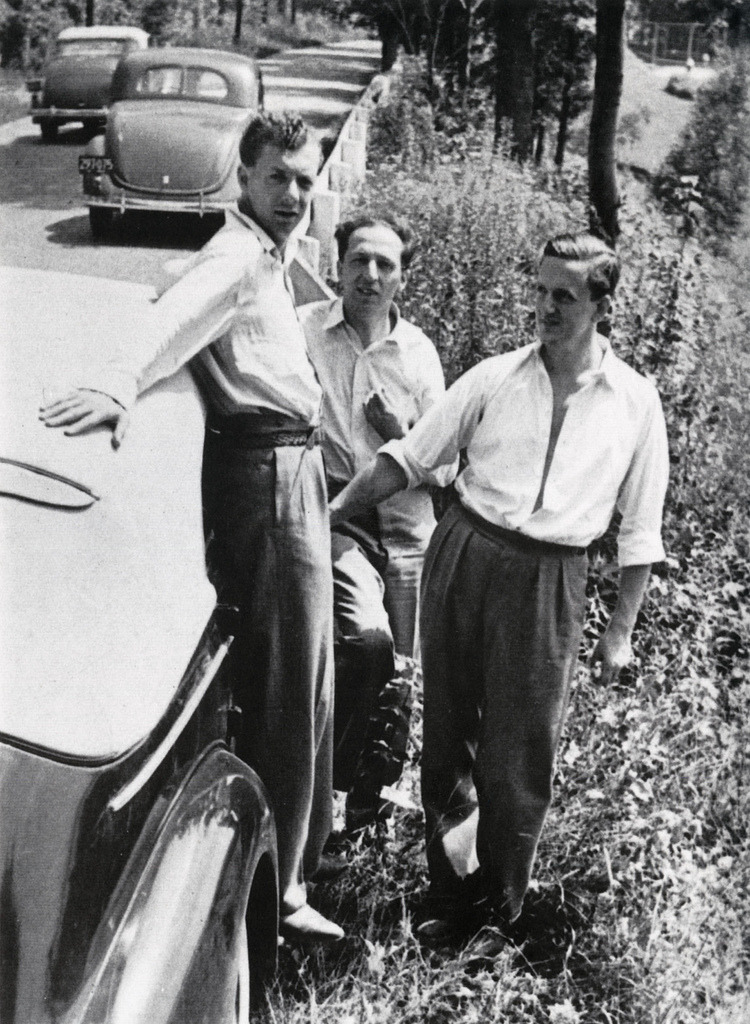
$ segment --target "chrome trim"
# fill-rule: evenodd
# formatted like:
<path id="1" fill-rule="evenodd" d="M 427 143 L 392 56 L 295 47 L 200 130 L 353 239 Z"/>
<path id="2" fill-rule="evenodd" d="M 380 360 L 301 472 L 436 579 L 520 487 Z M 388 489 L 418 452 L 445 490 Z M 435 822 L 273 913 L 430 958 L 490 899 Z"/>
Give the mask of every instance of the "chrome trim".
<path id="1" fill-rule="evenodd" d="M 48 119 L 65 118 L 72 120 L 77 120 L 83 117 L 95 117 L 106 119 L 108 108 L 75 108 L 35 107 L 33 110 L 34 117 L 43 117 Z"/>
<path id="2" fill-rule="evenodd" d="M 172 748 L 177 736 L 182 732 L 193 713 L 197 708 L 214 679 L 229 649 L 233 638 L 229 636 L 217 650 L 200 684 L 195 689 L 187 701 L 184 707 L 161 742 L 130 781 L 111 797 L 108 803 L 108 811 L 117 812 L 122 809 L 149 780 Z"/>
<path id="3" fill-rule="evenodd" d="M 211 202 L 202 198 L 198 200 L 171 200 L 134 198 L 123 193 L 116 195 L 111 194 L 107 197 L 96 197 L 89 194 L 84 196 L 84 201 L 88 207 L 97 207 L 113 209 L 123 213 L 128 210 L 141 211 L 191 213 L 202 215 L 213 212 L 218 213 L 233 208 L 236 204 L 236 199 L 229 199 L 221 201 Z"/>

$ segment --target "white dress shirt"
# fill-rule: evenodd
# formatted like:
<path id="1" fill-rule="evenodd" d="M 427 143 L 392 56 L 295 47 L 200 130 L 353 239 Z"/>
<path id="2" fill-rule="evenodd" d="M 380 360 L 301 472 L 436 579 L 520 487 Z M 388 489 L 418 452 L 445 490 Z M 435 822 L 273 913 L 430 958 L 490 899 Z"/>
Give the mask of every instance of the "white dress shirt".
<path id="1" fill-rule="evenodd" d="M 321 395 L 287 281 L 286 268 L 294 255 L 294 244 L 288 243 L 283 261 L 273 241 L 253 220 L 236 210 L 227 212 L 225 226 L 196 254 L 186 261 L 177 280 L 144 312 L 143 320 L 129 326 L 128 343 L 120 345 L 115 362 L 79 374 L 77 386 L 104 392 L 129 409 L 138 394 L 162 378 L 168 377 L 190 359 L 211 407 L 222 414 L 267 412 L 280 413 L 312 425 L 319 421 Z"/>
<path id="2" fill-rule="evenodd" d="M 618 541 L 619 565 L 650 564 L 665 558 L 661 537 L 661 518 L 668 477 L 668 457 L 666 431 L 659 395 L 653 385 L 615 356 L 605 339 L 600 339 L 605 351 L 599 368 L 590 374 L 583 387 L 570 398 L 545 485 L 543 505 L 534 512 L 542 481 L 553 413 L 553 390 L 537 343 L 485 360 L 463 375 L 403 440 L 390 442 L 381 448 L 402 466 L 412 487 L 434 479 L 434 468 L 451 463 L 464 447 L 469 462 L 455 483 L 462 504 L 490 522 L 538 540 L 584 548 L 606 531 L 616 507 L 623 514 Z"/>
<path id="3" fill-rule="evenodd" d="M 300 308 L 299 315 L 307 340 L 308 348 L 323 390 L 321 441 L 329 480 L 349 482 L 359 469 L 369 464 L 383 443 L 383 439 L 369 423 L 364 412 L 365 403 L 373 390 L 381 390 L 401 419 L 413 425 L 445 392 L 444 377 L 438 354 L 430 340 L 417 327 L 401 318 L 396 307 L 392 309 L 392 330 L 385 339 L 364 347 L 358 334 L 345 320 L 342 299 L 309 304 Z M 435 525 L 432 503 L 427 487 L 396 495 L 378 507 L 383 542 L 391 555 L 424 553 Z M 450 468 L 436 475 L 434 480 L 443 485 L 453 477 Z"/>

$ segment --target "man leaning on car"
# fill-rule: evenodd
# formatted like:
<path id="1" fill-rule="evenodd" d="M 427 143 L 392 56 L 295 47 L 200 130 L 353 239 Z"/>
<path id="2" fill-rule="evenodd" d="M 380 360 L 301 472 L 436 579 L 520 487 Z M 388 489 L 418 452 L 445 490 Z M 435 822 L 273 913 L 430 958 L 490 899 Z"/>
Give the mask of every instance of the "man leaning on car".
<path id="1" fill-rule="evenodd" d="M 331 827 L 332 667 L 332 576 L 325 478 L 316 434 L 322 393 L 308 356 L 286 272 L 295 250 L 288 240 L 308 208 L 321 159 L 320 141 L 296 115 L 259 114 L 249 125 L 240 143 L 240 199 L 222 229 L 187 263 L 179 279 L 155 302 L 131 349 L 115 363 L 92 369 L 68 395 L 41 408 L 44 423 L 76 435 L 102 424 L 113 424 L 113 446 L 121 444 L 136 396 L 190 360 L 208 405 L 204 474 L 204 504 L 221 599 L 240 608 L 241 622 L 232 651 L 243 714 L 248 759 L 266 785 L 275 810 L 278 837 L 281 934 L 292 942 L 336 941 L 344 931 L 307 905 L 304 876 L 314 871 Z"/>

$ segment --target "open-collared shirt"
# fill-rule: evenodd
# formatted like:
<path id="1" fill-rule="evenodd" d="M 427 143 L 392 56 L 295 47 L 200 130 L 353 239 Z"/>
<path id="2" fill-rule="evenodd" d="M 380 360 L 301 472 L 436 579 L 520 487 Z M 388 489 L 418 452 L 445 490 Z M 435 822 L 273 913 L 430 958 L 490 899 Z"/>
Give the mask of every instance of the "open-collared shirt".
<path id="1" fill-rule="evenodd" d="M 210 406 L 221 414 L 277 412 L 314 426 L 319 420 L 321 393 L 308 353 L 288 282 L 287 267 L 294 255 L 294 245 L 288 242 L 283 260 L 273 240 L 249 217 L 235 210 L 227 212 L 225 226 L 196 254 L 185 262 L 176 281 L 148 308 L 142 321 L 129 326 L 127 340 L 120 344 L 116 360 L 104 367 L 94 368 L 79 375 L 78 386 L 104 392 L 129 409 L 136 396 L 192 359 L 192 366 Z"/>
<path id="2" fill-rule="evenodd" d="M 329 480 L 345 483 L 352 479 L 358 470 L 369 464 L 383 443 L 383 439 L 367 420 L 364 409 L 366 401 L 373 391 L 381 391 L 402 420 L 413 425 L 445 392 L 444 376 L 436 348 L 420 329 L 402 318 L 394 305 L 391 311 L 391 330 L 387 337 L 366 347 L 345 318 L 342 299 L 301 306 L 299 313 L 311 357 L 323 389 L 322 435 L 321 440 Z M 427 487 L 396 495 L 378 507 L 382 539 L 391 555 L 420 553 L 424 551 L 435 525 L 432 503 Z M 442 485 L 452 478 L 452 470 L 448 469 L 435 477 Z"/>
<path id="3" fill-rule="evenodd" d="M 662 512 L 668 477 L 667 433 L 656 387 L 616 357 L 606 340 L 600 337 L 604 350 L 600 365 L 570 398 L 548 473 L 541 508 L 534 510 L 542 483 L 553 412 L 553 389 L 537 343 L 485 360 L 463 375 L 404 439 L 387 443 L 381 450 L 395 459 L 404 470 L 412 488 L 433 480 L 436 468 L 451 463 L 463 448 L 469 462 L 456 481 L 456 491 L 463 505 L 492 523 L 542 541 L 584 548 L 605 532 L 616 508 L 623 514 L 617 542 L 620 566 L 648 564 L 665 558 L 661 537 Z"/>

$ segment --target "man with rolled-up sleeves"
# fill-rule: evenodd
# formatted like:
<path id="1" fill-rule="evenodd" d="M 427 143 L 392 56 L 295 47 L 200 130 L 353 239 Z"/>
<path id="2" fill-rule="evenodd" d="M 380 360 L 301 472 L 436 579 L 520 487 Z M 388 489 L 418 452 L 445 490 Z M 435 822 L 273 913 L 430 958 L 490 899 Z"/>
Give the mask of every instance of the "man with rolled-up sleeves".
<path id="1" fill-rule="evenodd" d="M 519 919 L 551 793 L 555 755 L 564 722 L 584 624 L 588 545 L 605 532 L 616 509 L 622 514 L 619 538 L 620 587 L 616 606 L 592 656 L 606 684 L 631 658 L 631 636 L 653 563 L 662 559 L 661 519 L 668 474 L 666 431 L 658 393 L 651 383 L 618 359 L 596 326 L 608 314 L 619 275 L 618 257 L 606 243 L 588 234 L 557 236 L 546 244 L 537 270 L 536 317 L 538 341 L 486 360 L 462 376 L 402 441 L 390 442 L 331 504 L 332 524 L 405 488 L 429 483 L 434 472 L 465 450 L 466 464 L 456 481 L 454 503 L 433 534 L 423 571 L 421 625 L 425 696 L 422 783 L 431 889 L 440 913 L 422 927 L 428 939 L 474 926 L 491 907 L 506 926 Z"/>

